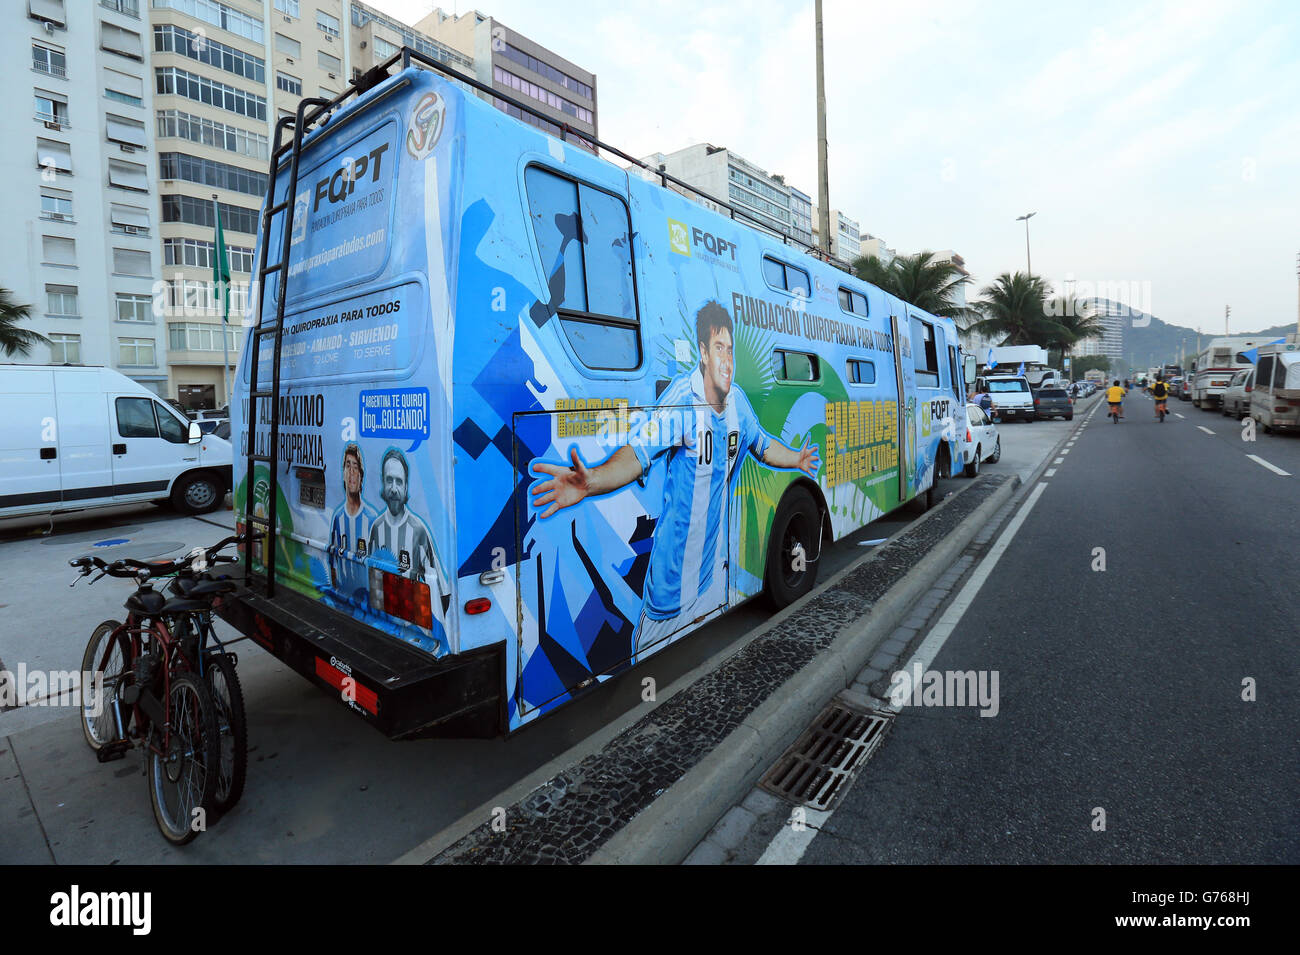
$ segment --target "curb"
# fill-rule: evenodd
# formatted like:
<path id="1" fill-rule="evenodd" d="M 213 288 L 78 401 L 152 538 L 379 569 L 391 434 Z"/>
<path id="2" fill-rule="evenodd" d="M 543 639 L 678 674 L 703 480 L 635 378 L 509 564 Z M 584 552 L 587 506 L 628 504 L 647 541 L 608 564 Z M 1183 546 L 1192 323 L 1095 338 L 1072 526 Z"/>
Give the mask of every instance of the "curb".
<path id="1" fill-rule="evenodd" d="M 831 698 L 848 687 L 916 601 L 962 553 L 980 531 L 1014 495 L 1021 482 L 1014 475 L 1002 483 L 960 527 L 917 562 L 902 579 L 876 601 L 869 611 L 841 630 L 831 645 L 764 701 L 726 739 L 592 855 L 586 864 L 674 864 L 684 860 L 724 813 L 748 794 L 765 768 L 780 756 Z M 760 636 L 810 597 L 833 586 L 863 563 L 857 560 L 791 608 L 756 629 L 753 636 Z M 696 678 L 694 670 L 682 682 Z"/>

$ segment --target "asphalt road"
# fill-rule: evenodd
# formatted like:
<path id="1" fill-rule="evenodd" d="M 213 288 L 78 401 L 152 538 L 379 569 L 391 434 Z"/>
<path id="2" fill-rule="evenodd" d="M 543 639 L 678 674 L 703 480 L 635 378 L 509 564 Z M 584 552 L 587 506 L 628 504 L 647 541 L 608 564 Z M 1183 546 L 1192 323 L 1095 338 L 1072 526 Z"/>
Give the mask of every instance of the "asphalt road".
<path id="1" fill-rule="evenodd" d="M 1157 424 L 1149 399 L 1134 395 L 1118 425 L 1096 413 L 1060 464 L 989 578 L 932 664 L 933 670 L 998 670 L 1000 711 L 983 718 L 974 707 L 904 707 L 889 737 L 806 851 L 802 863 L 1247 863 L 1299 861 L 1296 635 L 1300 632 L 1295 569 L 1300 565 L 1300 438 L 1262 435 L 1247 443 L 1231 419 L 1173 401 L 1175 415 Z M 1243 702 L 1243 679 L 1256 683 L 1257 701 Z M 1094 570 L 1095 548 L 1105 548 L 1105 571 Z M 1253 454 L 1294 476 L 1282 476 L 1249 458 Z M 1097 808 L 1105 811 L 1105 831 L 1094 829 Z"/>

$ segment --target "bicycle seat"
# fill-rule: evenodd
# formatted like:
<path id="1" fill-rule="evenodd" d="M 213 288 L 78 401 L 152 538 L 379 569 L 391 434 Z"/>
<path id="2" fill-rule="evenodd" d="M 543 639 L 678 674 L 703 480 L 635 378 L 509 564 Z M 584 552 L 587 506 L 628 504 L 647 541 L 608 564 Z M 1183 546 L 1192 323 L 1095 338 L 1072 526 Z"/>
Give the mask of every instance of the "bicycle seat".
<path id="1" fill-rule="evenodd" d="M 166 602 L 164 595 L 149 588 L 142 588 L 128 597 L 124 604 L 125 609 L 144 615 L 155 615 L 162 611 Z"/>
<path id="2" fill-rule="evenodd" d="M 236 584 L 229 580 L 201 580 L 191 584 L 187 589 L 186 596 L 201 597 L 232 592 L 236 589 Z"/>
<path id="3" fill-rule="evenodd" d="M 176 614 L 194 612 L 206 612 L 212 609 L 209 601 L 178 597 L 166 601 L 160 611 L 165 614 Z"/>

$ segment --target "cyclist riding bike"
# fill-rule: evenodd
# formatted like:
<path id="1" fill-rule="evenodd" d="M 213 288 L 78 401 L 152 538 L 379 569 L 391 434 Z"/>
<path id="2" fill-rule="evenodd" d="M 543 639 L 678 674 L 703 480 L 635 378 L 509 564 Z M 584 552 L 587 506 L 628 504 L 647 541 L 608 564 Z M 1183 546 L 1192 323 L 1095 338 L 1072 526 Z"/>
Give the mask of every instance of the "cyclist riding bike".
<path id="1" fill-rule="evenodd" d="M 1121 385 L 1119 380 L 1115 379 L 1112 386 L 1107 391 L 1107 398 L 1110 408 L 1109 414 L 1114 416 L 1116 421 L 1123 417 L 1122 412 L 1122 401 L 1125 394 L 1125 390 Z"/>
<path id="2" fill-rule="evenodd" d="M 1169 390 L 1167 383 L 1161 378 L 1157 378 L 1154 384 L 1151 388 L 1151 393 L 1155 401 L 1157 415 L 1162 422 L 1164 416 L 1167 412 L 1167 401 Z"/>

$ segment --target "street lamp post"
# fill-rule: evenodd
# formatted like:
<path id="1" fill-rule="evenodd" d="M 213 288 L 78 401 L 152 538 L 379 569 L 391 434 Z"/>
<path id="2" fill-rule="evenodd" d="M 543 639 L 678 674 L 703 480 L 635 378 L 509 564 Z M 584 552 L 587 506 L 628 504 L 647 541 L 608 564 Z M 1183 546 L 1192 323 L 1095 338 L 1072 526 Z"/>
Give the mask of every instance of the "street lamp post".
<path id="1" fill-rule="evenodd" d="M 1030 255 L 1029 228 L 1029 224 L 1028 220 L 1034 216 L 1036 212 L 1017 217 L 1016 221 L 1024 221 L 1026 232 L 1026 244 L 1027 266 L 1028 274 L 1032 277 L 1032 265 Z"/>

